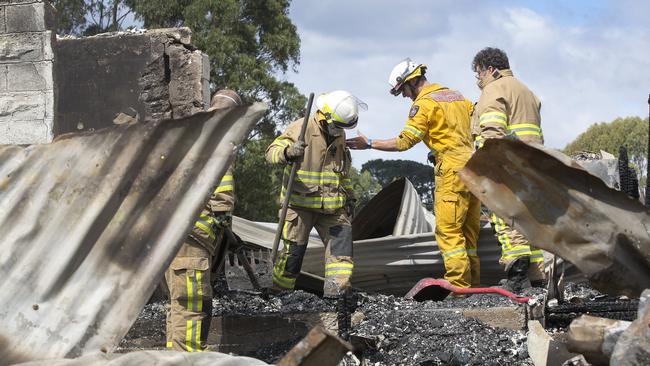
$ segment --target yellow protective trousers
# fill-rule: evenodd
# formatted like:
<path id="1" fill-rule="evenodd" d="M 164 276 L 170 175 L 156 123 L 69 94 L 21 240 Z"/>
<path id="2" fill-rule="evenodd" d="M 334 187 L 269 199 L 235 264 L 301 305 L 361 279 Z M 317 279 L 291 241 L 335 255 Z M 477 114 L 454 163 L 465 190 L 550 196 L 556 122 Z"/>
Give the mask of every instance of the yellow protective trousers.
<path id="1" fill-rule="evenodd" d="M 165 273 L 165 279 L 169 291 L 170 303 L 166 309 L 166 348 L 178 351 L 196 352 L 205 350 L 212 314 L 212 290 L 211 281 L 212 253 L 215 249 L 209 250 L 204 243 L 189 235 L 182 245 L 178 253 Z"/>
<path id="2" fill-rule="evenodd" d="M 285 290 L 293 290 L 301 269 L 302 263 L 306 251 L 310 231 L 315 227 L 321 239 L 325 245 L 325 268 L 324 297 L 336 297 L 342 294 L 350 288 L 350 280 L 353 270 L 352 234 L 350 221 L 343 208 L 332 214 L 328 214 L 314 210 L 293 208 L 289 207 L 282 232 L 283 248 L 274 266 L 273 283 L 275 288 Z"/>
<path id="3" fill-rule="evenodd" d="M 529 280 L 533 281 L 545 279 L 544 270 L 544 256 L 542 251 L 531 246 L 526 238 L 515 229 L 511 228 L 504 220 L 491 212 L 491 222 L 494 228 L 496 236 L 501 245 L 502 251 L 501 257 L 499 261 L 506 268 L 518 258 L 525 256 L 530 256 L 530 265 L 528 273 Z"/>
<path id="4" fill-rule="evenodd" d="M 441 157 L 436 164 L 435 175 L 434 211 L 436 222 L 435 235 L 437 243 L 442 255 L 446 271 L 444 276 L 451 284 L 463 288 L 480 286 L 480 262 L 477 252 L 477 245 L 480 226 L 480 202 L 465 186 L 459 178 L 457 174 L 464 164 L 457 163 L 452 159 Z"/>

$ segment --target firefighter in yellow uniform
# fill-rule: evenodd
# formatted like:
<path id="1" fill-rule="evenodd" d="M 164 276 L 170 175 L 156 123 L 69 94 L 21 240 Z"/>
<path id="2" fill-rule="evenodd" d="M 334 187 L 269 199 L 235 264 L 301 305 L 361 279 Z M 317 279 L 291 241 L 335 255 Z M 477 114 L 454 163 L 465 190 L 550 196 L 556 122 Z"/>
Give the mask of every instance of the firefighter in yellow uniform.
<path id="1" fill-rule="evenodd" d="M 266 159 L 269 163 L 285 165 L 285 172 L 281 195 L 282 200 L 286 194 L 290 195 L 287 213 L 282 233 L 283 249 L 274 265 L 273 284 L 276 289 L 293 290 L 300 272 L 310 232 L 314 226 L 326 247 L 325 256 L 325 273 L 324 296 L 328 298 L 338 298 L 344 296 L 350 287 L 350 278 L 353 272 L 353 257 L 351 219 L 356 202 L 351 182 L 348 175 L 351 164 L 351 158 L 345 143 L 345 129 L 353 128 L 357 123 L 359 107 L 365 108 L 364 104 L 347 91 L 334 91 L 319 96 L 315 103 L 317 111 L 308 119 L 304 144 L 298 141 L 303 119 L 299 119 L 290 124 L 285 131 L 270 144 L 266 151 Z M 291 192 L 286 192 L 287 182 L 290 170 L 289 163 L 299 164 Z"/>
<path id="2" fill-rule="evenodd" d="M 478 85 L 482 92 L 473 116 L 472 127 L 477 147 L 481 147 L 486 138 L 515 138 L 527 143 L 543 144 L 540 113 L 541 103 L 535 94 L 513 76 L 507 56 L 502 50 L 495 48 L 486 48 L 477 53 L 472 64 L 473 71 L 477 73 Z M 507 277 L 506 287 L 517 292 L 531 284 L 538 286 L 544 284 L 544 257 L 542 251 L 531 246 L 525 237 L 507 224 L 505 220 L 492 213 L 491 220 L 502 248 L 500 263 L 505 266 Z"/>
<path id="3" fill-rule="evenodd" d="M 224 227 L 230 226 L 235 202 L 232 167 L 230 166 L 203 209 L 190 234 L 184 242 L 165 273 L 165 278 L 171 300 L 166 310 L 166 348 L 181 351 L 196 352 L 205 350 L 212 312 L 212 295 L 211 274 L 213 258 L 218 243 L 222 241 Z M 220 90 L 211 99 L 211 109 L 220 109 L 242 104 L 240 97 L 233 90 Z"/>
<path id="4" fill-rule="evenodd" d="M 477 243 L 480 226 L 480 203 L 476 197 L 472 195 L 458 177 L 457 172 L 462 169 L 473 153 L 473 145 L 470 127 L 470 120 L 473 104 L 458 92 L 428 81 L 425 76 L 426 66 L 407 59 L 395 66 L 389 78 L 392 94 L 396 96 L 401 94 L 413 101 L 406 124 L 397 138 L 383 140 L 369 139 L 362 134 L 355 138 L 348 140 L 348 147 L 355 149 L 371 148 L 386 151 L 405 151 L 421 141 L 425 143 L 435 158 L 435 183 L 434 208 L 436 220 L 435 237 L 443 258 L 445 267 L 445 278 L 453 285 L 464 288 L 480 286 L 480 263 L 477 253 Z"/>

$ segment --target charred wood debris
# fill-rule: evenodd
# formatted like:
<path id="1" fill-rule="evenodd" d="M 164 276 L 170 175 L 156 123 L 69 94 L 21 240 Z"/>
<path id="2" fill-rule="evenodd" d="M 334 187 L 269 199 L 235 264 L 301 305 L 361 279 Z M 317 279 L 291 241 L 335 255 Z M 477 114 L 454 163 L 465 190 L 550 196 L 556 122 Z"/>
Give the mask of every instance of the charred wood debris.
<path id="1" fill-rule="evenodd" d="M 466 298 L 449 298 L 444 301 L 430 301 L 418 302 L 400 297 L 359 292 L 350 297 L 352 318 L 349 339 L 355 350 L 340 361 L 339 365 L 537 365 L 529 355 L 527 329 L 512 329 L 489 325 L 481 320 L 463 315 L 462 309 L 483 309 L 524 308 L 528 305 L 518 305 L 503 296 L 487 294 L 472 295 Z M 299 290 L 272 295 L 253 291 L 230 291 L 221 286 L 213 300 L 213 315 L 218 324 L 213 320 L 211 333 L 224 333 L 218 341 L 223 345 L 219 350 L 256 358 L 269 363 L 278 362 L 306 333 L 311 326 L 323 320 L 324 313 L 336 318 L 336 304 L 313 294 Z M 564 302 L 552 301 L 545 308 L 542 320 L 550 337 L 565 338 L 570 322 L 584 314 L 613 319 L 632 321 L 635 317 L 640 300 L 604 295 L 585 283 L 569 283 L 564 289 Z M 118 352 L 129 352 L 141 349 L 164 349 L 165 301 L 158 301 L 146 305 L 132 328 L 120 344 Z M 252 317 L 257 328 L 239 340 L 228 340 L 226 333 L 233 329 L 226 324 L 236 323 L 238 327 L 246 327 L 241 320 Z M 274 321 L 285 319 L 287 324 L 292 323 L 302 325 L 289 327 L 283 336 L 256 337 L 257 333 L 264 334 L 264 319 L 269 319 L 269 327 L 279 327 Z M 533 288 L 525 291 L 524 295 L 532 297 L 531 303 L 544 302 L 546 290 Z M 237 341 L 250 342 L 254 347 L 237 346 Z M 316 316 L 317 322 L 304 321 L 310 314 Z M 229 344 L 234 348 L 222 348 Z"/>

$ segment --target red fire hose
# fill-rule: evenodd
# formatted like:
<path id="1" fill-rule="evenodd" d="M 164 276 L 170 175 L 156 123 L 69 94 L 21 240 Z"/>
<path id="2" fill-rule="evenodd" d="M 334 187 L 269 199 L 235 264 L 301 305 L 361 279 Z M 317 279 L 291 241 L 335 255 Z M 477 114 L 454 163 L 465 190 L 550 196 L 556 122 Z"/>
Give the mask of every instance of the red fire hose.
<path id="1" fill-rule="evenodd" d="M 518 303 L 526 303 L 532 298 L 528 297 L 521 297 L 511 292 L 501 288 L 496 287 L 478 288 L 461 288 L 451 285 L 447 280 L 430 278 L 424 278 L 417 283 L 404 297 L 420 301 L 431 300 L 440 301 L 447 297 L 451 291 L 456 294 L 482 294 L 489 293 L 503 295 Z"/>

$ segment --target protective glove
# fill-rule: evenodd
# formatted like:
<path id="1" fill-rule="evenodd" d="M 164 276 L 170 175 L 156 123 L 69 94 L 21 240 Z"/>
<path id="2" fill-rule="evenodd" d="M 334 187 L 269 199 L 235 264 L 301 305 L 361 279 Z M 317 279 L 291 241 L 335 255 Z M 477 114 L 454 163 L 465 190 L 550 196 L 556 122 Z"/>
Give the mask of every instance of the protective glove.
<path id="1" fill-rule="evenodd" d="M 436 154 L 431 151 L 429 151 L 427 156 L 427 160 L 434 166 L 436 165 Z"/>
<path id="2" fill-rule="evenodd" d="M 299 141 L 287 147 L 284 152 L 285 157 L 288 162 L 300 162 L 303 160 L 305 148 L 307 145 L 303 142 Z"/>
<path id="3" fill-rule="evenodd" d="M 356 206 L 357 202 L 356 200 L 347 200 L 345 204 L 345 210 L 349 218 L 352 219 L 355 215 Z"/>
<path id="4" fill-rule="evenodd" d="M 231 226 L 232 219 L 232 215 L 228 212 L 214 212 L 214 222 L 216 226 L 217 227 L 221 229 L 223 228 L 227 228 Z"/>

